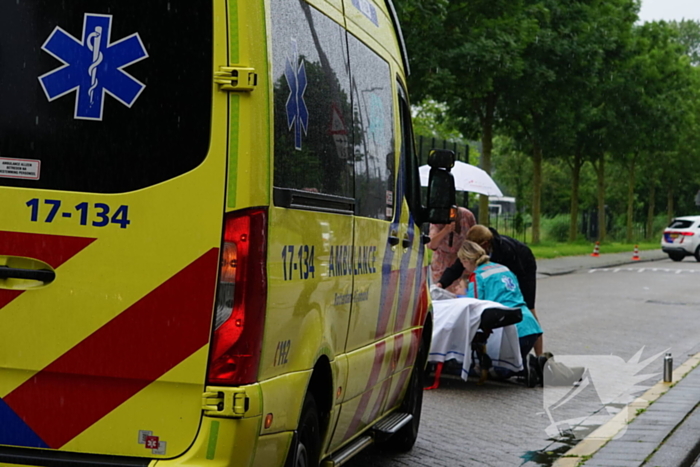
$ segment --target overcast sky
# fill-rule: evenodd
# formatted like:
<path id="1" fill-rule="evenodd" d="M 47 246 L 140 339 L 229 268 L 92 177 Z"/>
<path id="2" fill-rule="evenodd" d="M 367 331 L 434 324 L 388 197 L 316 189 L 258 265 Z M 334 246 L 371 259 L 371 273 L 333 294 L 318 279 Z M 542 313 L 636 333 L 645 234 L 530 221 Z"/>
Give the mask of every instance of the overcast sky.
<path id="1" fill-rule="evenodd" d="M 675 20 L 679 21 L 683 19 L 691 19 L 700 21 L 700 0 L 642 0 L 642 4 L 639 16 L 642 22 L 661 20 Z"/>

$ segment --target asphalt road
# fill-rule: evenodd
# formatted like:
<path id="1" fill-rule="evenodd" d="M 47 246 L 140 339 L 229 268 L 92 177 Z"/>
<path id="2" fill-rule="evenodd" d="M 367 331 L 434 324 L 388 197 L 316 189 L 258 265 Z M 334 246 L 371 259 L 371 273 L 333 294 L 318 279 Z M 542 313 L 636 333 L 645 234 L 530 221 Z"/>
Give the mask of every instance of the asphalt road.
<path id="1" fill-rule="evenodd" d="M 547 466 L 593 429 L 606 421 L 624 406 L 662 377 L 662 360 L 664 352 L 673 352 L 675 367 L 700 350 L 700 320 L 696 319 L 700 308 L 700 296 L 697 292 L 700 265 L 690 257 L 680 263 L 664 260 L 651 263 L 634 263 L 612 268 L 587 270 L 538 280 L 538 313 L 545 331 L 545 348 L 563 360 L 583 362 L 590 371 L 579 388 L 529 388 L 513 383 L 488 382 L 480 387 L 473 382 L 444 378 L 439 389 L 425 392 L 421 429 L 415 448 L 407 454 L 384 453 L 380 447 L 369 448 L 345 465 L 352 467 L 390 467 Z"/>

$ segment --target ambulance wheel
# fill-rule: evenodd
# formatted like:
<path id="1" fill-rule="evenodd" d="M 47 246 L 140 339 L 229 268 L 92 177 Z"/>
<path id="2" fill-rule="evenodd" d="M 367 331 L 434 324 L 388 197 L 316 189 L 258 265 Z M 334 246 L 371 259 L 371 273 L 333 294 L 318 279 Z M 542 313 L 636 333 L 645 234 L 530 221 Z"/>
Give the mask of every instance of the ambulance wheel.
<path id="1" fill-rule="evenodd" d="M 421 342 L 418 355 L 411 377 L 405 398 L 399 411 L 412 415 L 412 420 L 403 427 L 386 441 L 387 447 L 402 452 L 406 452 L 412 449 L 417 438 L 420 422 L 422 406 L 426 356 L 423 339 Z"/>
<path id="2" fill-rule="evenodd" d="M 698 246 L 698 247 L 695 251 L 694 256 L 697 262 L 700 262 L 700 246 Z"/>
<path id="3" fill-rule="evenodd" d="M 321 442 L 320 434 L 319 413 L 315 400 L 312 394 L 307 394 L 305 398 L 299 423 L 297 430 L 296 445 L 290 448 L 287 461 L 284 466 L 301 467 L 319 467 L 320 448 Z"/>

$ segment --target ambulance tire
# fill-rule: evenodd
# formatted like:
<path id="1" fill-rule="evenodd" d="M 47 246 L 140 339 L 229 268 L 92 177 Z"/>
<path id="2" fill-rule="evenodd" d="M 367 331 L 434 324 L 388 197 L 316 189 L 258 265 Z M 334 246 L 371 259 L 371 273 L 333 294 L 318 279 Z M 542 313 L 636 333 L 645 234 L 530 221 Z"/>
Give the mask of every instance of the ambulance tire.
<path id="1" fill-rule="evenodd" d="M 424 341 L 421 342 L 417 359 L 412 372 L 406 395 L 400 409 L 401 412 L 408 413 L 413 417 L 411 421 L 404 426 L 395 434 L 386 441 L 386 445 L 391 449 L 402 452 L 407 452 L 412 449 L 417 439 L 420 422 L 422 407 L 426 357 Z"/>
<path id="2" fill-rule="evenodd" d="M 300 467 L 318 467 L 320 461 L 319 457 L 320 453 L 321 439 L 319 417 L 318 409 L 313 395 L 309 393 L 305 398 L 297 430 L 296 443 L 290 448 L 285 466 Z"/>

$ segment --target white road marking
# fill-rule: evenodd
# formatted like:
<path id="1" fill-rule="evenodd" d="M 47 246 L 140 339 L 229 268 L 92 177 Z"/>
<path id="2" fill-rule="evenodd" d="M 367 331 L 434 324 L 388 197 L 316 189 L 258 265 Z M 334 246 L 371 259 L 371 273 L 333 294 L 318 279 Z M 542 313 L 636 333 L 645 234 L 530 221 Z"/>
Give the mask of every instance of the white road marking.
<path id="1" fill-rule="evenodd" d="M 694 274 L 700 272 L 700 270 L 696 270 L 692 269 L 688 270 L 680 269 L 656 268 L 599 268 L 595 269 L 588 270 L 589 275 L 591 273 L 609 272 L 616 273 L 623 271 L 624 272 L 633 272 L 640 273 L 644 272 L 661 273 L 686 274 Z"/>

